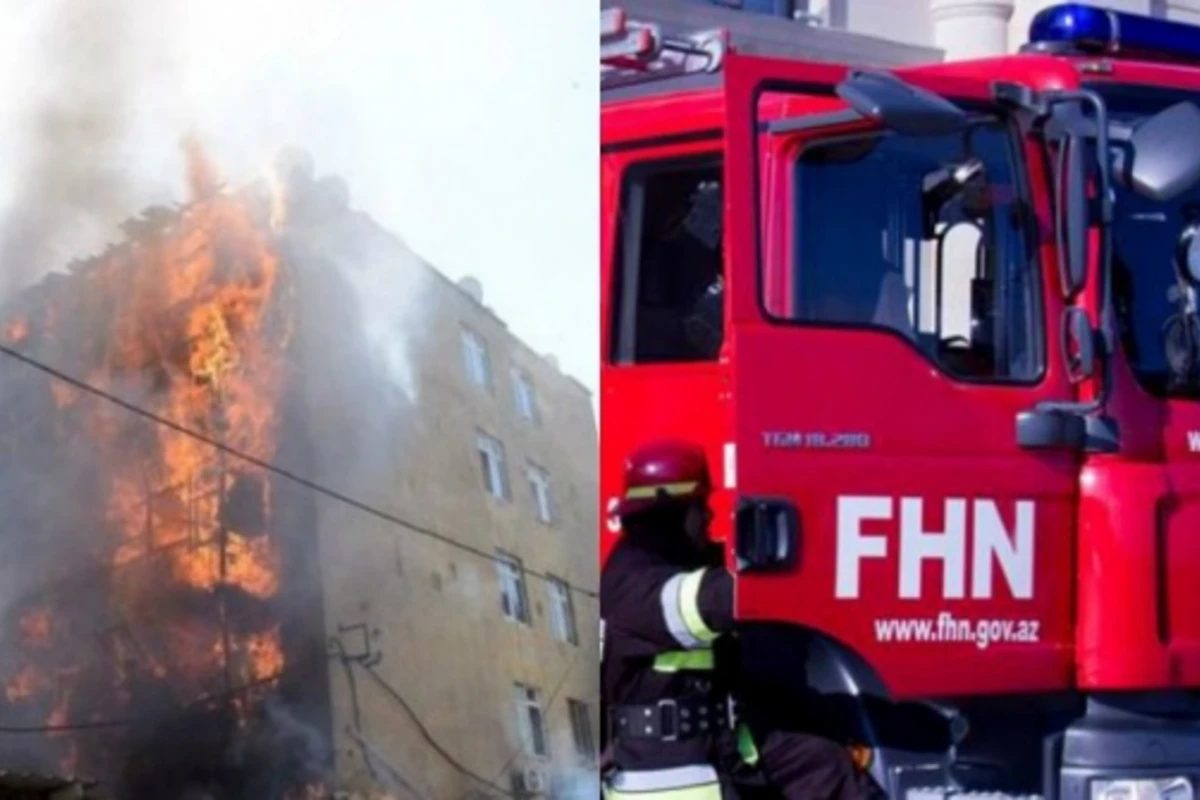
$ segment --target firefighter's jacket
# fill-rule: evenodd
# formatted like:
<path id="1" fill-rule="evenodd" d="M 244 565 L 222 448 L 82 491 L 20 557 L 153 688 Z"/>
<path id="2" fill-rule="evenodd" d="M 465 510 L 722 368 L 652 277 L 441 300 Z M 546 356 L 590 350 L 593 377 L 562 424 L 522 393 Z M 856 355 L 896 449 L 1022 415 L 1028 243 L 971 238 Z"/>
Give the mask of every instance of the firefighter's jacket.
<path id="1" fill-rule="evenodd" d="M 688 546 L 681 531 L 677 536 L 625 535 L 609 556 L 601 577 L 602 688 L 609 715 L 612 768 L 605 790 L 607 800 L 634 798 L 641 800 L 717 800 L 721 797 L 716 768 L 732 738 L 730 709 L 732 681 L 722 645 L 733 620 L 733 581 L 720 562 Z M 666 722 L 659 711 L 674 717 Z"/>

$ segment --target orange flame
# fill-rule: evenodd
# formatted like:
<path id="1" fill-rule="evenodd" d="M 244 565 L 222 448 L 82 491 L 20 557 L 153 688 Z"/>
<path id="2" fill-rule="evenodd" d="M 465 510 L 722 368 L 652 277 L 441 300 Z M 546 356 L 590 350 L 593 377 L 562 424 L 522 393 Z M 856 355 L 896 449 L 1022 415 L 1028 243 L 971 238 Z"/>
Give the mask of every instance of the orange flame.
<path id="1" fill-rule="evenodd" d="M 6 687 L 6 697 L 9 702 L 16 702 L 27 699 L 44 688 L 45 682 L 42 677 L 32 665 L 26 664 L 11 678 Z"/>
<path id="2" fill-rule="evenodd" d="M 265 611 L 238 618 L 246 603 L 268 603 L 280 593 L 280 544 L 271 522 L 271 476 L 263 469 L 198 439 L 145 421 L 103 402 L 80 402 L 80 390 L 57 381 L 50 384 L 56 406 L 75 415 L 80 430 L 108 456 L 104 478 L 108 483 L 101 515 L 116 537 L 112 541 L 87 543 L 113 568 L 112 605 L 117 615 L 143 621 L 130 627 L 151 633 L 111 644 L 109 672 L 114 697 L 128 698 L 134 676 L 168 683 L 183 703 L 219 694 L 221 685 L 235 691 L 234 707 L 248 709 L 247 695 L 238 688 L 272 682 L 287 667 L 280 627 Z M 285 366 L 292 324 L 270 221 L 273 208 L 246 194 L 223 192 L 218 173 L 194 138 L 183 142 L 192 201 L 177 220 L 141 232 L 135 246 L 117 247 L 71 277 L 80 293 L 106 297 L 106 330 L 96 332 L 104 351 L 86 378 L 90 384 L 126 397 L 136 391 L 140 407 L 266 463 L 275 455 Z M 5 692 L 10 702 L 43 696 L 50 726 L 76 721 L 71 710 L 90 693 L 82 688 L 80 671 L 58 670 L 58 680 L 48 682 L 33 665 L 25 665 L 9 680 Z M 18 624 L 22 645 L 32 651 L 71 651 L 70 638 L 48 607 L 27 611 Z M 34 322 L 41 341 L 56 334 L 55 315 L 69 321 L 73 310 L 49 306 Z M 22 319 L 6 324 L 7 339 L 17 341 L 29 335 L 30 322 Z M 198 619 L 196 597 L 217 610 Z M 173 618 L 164 591 L 186 609 Z"/>
<path id="3" fill-rule="evenodd" d="M 27 321 L 23 319 L 17 319 L 8 323 L 5 328 L 5 337 L 12 343 L 17 344 L 23 341 L 27 336 L 29 332 L 29 325 Z"/>
<path id="4" fill-rule="evenodd" d="M 48 645 L 50 639 L 52 627 L 52 617 L 49 608 L 38 608 L 26 612 L 19 621 L 19 627 L 22 639 L 25 644 L 36 647 L 44 647 Z"/>

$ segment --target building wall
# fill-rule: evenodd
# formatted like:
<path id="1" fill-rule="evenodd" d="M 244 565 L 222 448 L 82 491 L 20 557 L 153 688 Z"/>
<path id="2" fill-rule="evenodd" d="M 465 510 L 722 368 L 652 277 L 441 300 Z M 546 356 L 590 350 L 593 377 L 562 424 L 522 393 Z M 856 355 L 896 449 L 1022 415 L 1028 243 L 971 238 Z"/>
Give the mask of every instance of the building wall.
<path id="1" fill-rule="evenodd" d="M 424 265 L 402 245 L 360 219 L 325 215 L 325 222 L 294 226 L 293 246 L 307 255 L 301 306 L 320 310 L 303 333 L 306 371 L 321 378 L 304 382 L 323 481 L 397 518 L 386 521 L 343 503 L 322 498 L 316 509 L 327 630 L 334 658 L 330 671 L 336 767 L 351 785 L 392 784 L 400 797 L 463 797 L 484 787 L 469 771 L 509 792 L 509 771 L 534 767 L 548 780 L 590 762 L 575 756 L 567 699 L 587 703 L 595 742 L 598 710 L 596 599 L 573 592 L 578 645 L 556 641 L 550 630 L 550 605 L 545 582 L 528 574 L 525 581 L 532 618 L 527 625 L 503 617 L 498 566 L 489 557 L 501 549 L 520 558 L 528 572 L 549 573 L 592 592 L 596 588 L 596 424 L 588 391 L 524 345 L 480 302 Z M 348 225 L 363 228 L 352 240 L 372 240 L 365 258 L 409 274 L 411 307 L 397 314 L 397 328 L 412 320 L 402 338 L 411 357 L 411 392 L 359 380 L 370 370 L 326 368 L 353 350 L 354 292 L 340 295 L 324 280 L 321 253 L 336 251 L 327 242 L 331 229 Z M 517 682 L 539 689 L 549 740 L 548 758 L 530 757 L 518 729 L 514 687 Z M 476 438 L 480 429 L 504 442 L 510 498 L 500 501 L 486 492 Z M 487 342 L 493 382 L 491 389 L 472 385 L 464 362 L 462 332 L 464 324 Z M 524 467 L 531 460 L 550 472 L 555 515 L 550 525 L 538 521 Z M 528 371 L 537 396 L 538 420 L 532 423 L 518 415 L 510 371 L 514 367 Z M 418 533 L 398 519 L 460 542 L 475 553 Z M 328 309 L 352 309 L 340 318 Z M 406 781 L 419 791 L 404 793 Z"/>
<path id="2" fill-rule="evenodd" d="M 1024 41 L 1033 16 L 1042 9 L 1055 4 L 1054 0 L 809 0 L 808 9 L 825 25 L 867 35 L 879 36 L 908 44 L 939 48 L 944 51 L 948 60 L 993 56 L 1016 51 Z M 1113 9 L 1190 22 L 1200 22 L 1200 3 L 1196 0 L 1093 0 L 1092 4 Z"/>

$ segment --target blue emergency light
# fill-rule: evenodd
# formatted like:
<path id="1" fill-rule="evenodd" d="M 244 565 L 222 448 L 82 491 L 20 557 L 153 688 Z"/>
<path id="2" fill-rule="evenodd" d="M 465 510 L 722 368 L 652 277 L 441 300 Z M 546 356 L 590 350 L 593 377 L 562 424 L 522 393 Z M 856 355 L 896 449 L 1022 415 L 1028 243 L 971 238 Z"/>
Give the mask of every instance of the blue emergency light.
<path id="1" fill-rule="evenodd" d="M 1150 60 L 1200 61 L 1200 27 L 1146 16 L 1109 10 L 1081 3 L 1065 3 L 1049 7 L 1038 13 L 1030 24 L 1028 49 L 1091 55 L 1125 56 Z"/>

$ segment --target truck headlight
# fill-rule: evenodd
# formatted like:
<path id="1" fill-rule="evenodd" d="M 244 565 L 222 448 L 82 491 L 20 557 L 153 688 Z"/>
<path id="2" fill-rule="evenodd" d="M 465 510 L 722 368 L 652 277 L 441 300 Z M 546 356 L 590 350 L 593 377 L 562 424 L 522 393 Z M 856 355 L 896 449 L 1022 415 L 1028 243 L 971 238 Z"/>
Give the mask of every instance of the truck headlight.
<path id="1" fill-rule="evenodd" d="M 1091 782 L 1091 800 L 1194 800 L 1194 790 L 1191 780 L 1185 777 L 1170 777 L 1157 779 L 1117 779 L 1096 780 Z"/>

